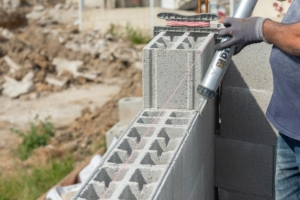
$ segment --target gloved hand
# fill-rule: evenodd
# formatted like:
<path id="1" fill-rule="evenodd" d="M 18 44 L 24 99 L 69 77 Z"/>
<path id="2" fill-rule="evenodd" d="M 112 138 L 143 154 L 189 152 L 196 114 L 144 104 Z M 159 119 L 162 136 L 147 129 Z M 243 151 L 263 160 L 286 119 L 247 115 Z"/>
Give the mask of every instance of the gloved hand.
<path id="1" fill-rule="evenodd" d="M 264 37 L 263 34 L 263 26 L 264 22 L 268 19 L 257 17 L 243 18 L 234 18 L 228 17 L 224 22 L 224 26 L 227 27 L 219 32 L 220 37 L 221 36 L 231 36 L 232 38 L 227 41 L 217 44 L 215 47 L 216 50 L 221 50 L 234 45 L 237 45 L 234 55 L 238 54 L 244 47 L 250 44 L 257 43 L 264 41 L 267 42 Z"/>

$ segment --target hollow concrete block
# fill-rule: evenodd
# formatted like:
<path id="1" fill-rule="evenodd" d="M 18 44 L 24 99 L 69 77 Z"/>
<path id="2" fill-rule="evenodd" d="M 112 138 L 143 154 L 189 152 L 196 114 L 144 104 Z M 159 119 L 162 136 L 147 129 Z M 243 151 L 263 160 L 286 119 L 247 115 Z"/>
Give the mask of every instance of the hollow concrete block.
<path id="1" fill-rule="evenodd" d="M 214 34 L 204 35 L 206 34 L 184 33 L 176 33 L 160 32 L 143 50 L 143 86 L 144 108 L 161 108 L 166 107 L 169 109 L 195 109 L 198 105 L 200 101 L 200 96 L 197 92 L 196 88 L 200 84 L 207 69 L 213 57 L 214 53 L 213 47 L 215 43 Z M 173 100 L 169 100 L 171 96 Z"/>
<path id="2" fill-rule="evenodd" d="M 272 93 L 268 91 L 262 90 L 255 90 L 244 88 L 240 88 L 228 86 L 223 86 L 221 96 L 221 128 L 220 133 L 222 137 L 245 141 L 276 146 L 277 142 L 277 138 L 278 134 L 276 129 L 269 123 L 265 116 L 265 115 Z"/>
<path id="3" fill-rule="evenodd" d="M 197 199 L 213 200 L 212 192 L 214 189 L 213 181 L 214 145 L 214 127 L 215 123 L 206 123 L 212 120 L 206 118 L 216 119 L 214 115 L 211 111 L 210 106 L 214 103 L 210 101 L 203 112 L 206 116 L 200 116 L 196 111 L 168 109 L 162 111 L 155 109 L 148 109 L 142 110 L 134 120 L 131 125 L 120 137 L 116 144 L 107 153 L 99 167 L 95 170 L 89 179 L 76 195 L 74 199 L 88 199 L 92 198 L 109 199 L 124 199 L 128 200 L 141 199 L 153 199 L 157 200 L 170 199 L 180 199 L 185 198 L 199 200 Z"/>
<path id="4" fill-rule="evenodd" d="M 254 44 L 246 47 L 238 54 L 232 58 L 232 62 L 230 64 L 222 81 L 222 85 L 245 88 L 273 91 L 273 82 L 272 73 L 269 61 L 270 54 L 271 52 L 272 46 L 265 43 L 261 43 L 259 44 Z"/>
<path id="5" fill-rule="evenodd" d="M 243 141 L 222 138 L 217 136 L 215 139 L 215 186 L 221 189 L 258 197 L 270 199 L 274 197 L 274 160 L 275 160 L 274 153 L 274 147 L 266 145 L 257 144 Z"/>
<path id="6" fill-rule="evenodd" d="M 139 112 L 142 108 L 143 104 L 143 98 L 141 97 L 127 97 L 119 100 L 118 104 L 119 108 L 119 121 L 124 123 L 129 124 Z"/>

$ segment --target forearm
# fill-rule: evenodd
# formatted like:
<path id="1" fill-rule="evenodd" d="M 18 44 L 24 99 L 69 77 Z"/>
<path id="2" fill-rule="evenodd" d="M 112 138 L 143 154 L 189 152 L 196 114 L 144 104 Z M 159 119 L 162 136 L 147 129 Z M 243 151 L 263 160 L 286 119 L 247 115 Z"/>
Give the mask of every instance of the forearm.
<path id="1" fill-rule="evenodd" d="M 300 56 L 300 21 L 299 23 L 291 24 L 283 24 L 271 21 L 272 20 L 267 20 L 264 24 L 263 29 L 263 33 L 265 38 L 268 42 L 273 44 L 279 48 L 283 51 L 289 54 L 297 56 Z"/>

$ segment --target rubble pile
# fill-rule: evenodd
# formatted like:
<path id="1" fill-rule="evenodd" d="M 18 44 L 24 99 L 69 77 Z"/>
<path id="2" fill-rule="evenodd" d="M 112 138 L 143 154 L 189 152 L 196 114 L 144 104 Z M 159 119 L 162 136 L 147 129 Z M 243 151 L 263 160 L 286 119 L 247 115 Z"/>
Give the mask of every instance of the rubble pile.
<path id="1" fill-rule="evenodd" d="M 118 100 L 124 97 L 142 96 L 142 71 L 141 52 L 143 45 L 134 45 L 122 38 L 115 38 L 109 33 L 103 33 L 97 29 L 80 33 L 76 27 L 77 5 L 77 0 L 0 0 L 0 8 L 7 8 L 0 11 L 0 96 L 13 99 L 28 100 L 39 98 L 57 92 L 82 85 L 104 84 L 118 84 L 122 90 L 102 107 L 93 109 L 89 108 L 83 109 L 82 114 L 75 119 L 69 126 L 57 129 L 50 143 L 51 148 L 46 147 L 35 150 L 37 154 L 24 163 L 36 163 L 36 157 L 45 159 L 58 152 L 73 152 L 76 161 L 80 162 L 85 159 L 86 155 L 98 149 L 103 140 L 105 134 L 118 120 Z M 22 23 L 16 19 L 15 25 L 11 26 L 11 16 L 17 13 L 23 19 Z M 6 23 L 4 19 L 10 19 Z"/>
<path id="2" fill-rule="evenodd" d="M 125 71 L 128 67 L 137 65 L 141 59 L 141 48 L 132 45 L 120 39 L 115 39 L 109 34 L 101 34 L 98 29 L 85 33 L 79 33 L 76 26 L 70 25 L 63 28 L 59 27 L 48 28 L 49 21 L 41 23 L 42 17 L 37 17 L 39 20 L 35 22 L 28 18 L 30 23 L 36 23 L 18 30 L 11 30 L 4 28 L 0 28 L 0 87 L 2 91 L 1 95 L 5 95 L 14 98 L 30 92 L 51 92 L 60 91 L 76 84 L 94 83 L 105 82 L 107 78 L 127 76 Z M 23 83 L 23 78 L 29 73 L 33 74 L 31 79 L 26 79 L 29 85 L 21 90 L 15 89 L 13 94 L 9 93 L 13 88 L 16 88 Z M 36 13 L 46 9 L 41 6 L 35 6 L 32 12 Z M 27 16 L 32 14 L 30 12 Z"/>

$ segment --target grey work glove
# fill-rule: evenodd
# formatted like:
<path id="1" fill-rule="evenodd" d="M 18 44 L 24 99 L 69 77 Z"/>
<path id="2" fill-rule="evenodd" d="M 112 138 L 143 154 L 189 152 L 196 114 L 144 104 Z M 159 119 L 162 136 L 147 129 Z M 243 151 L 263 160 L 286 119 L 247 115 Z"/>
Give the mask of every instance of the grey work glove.
<path id="1" fill-rule="evenodd" d="M 268 19 L 258 17 L 242 18 L 236 18 L 228 17 L 224 22 L 224 26 L 227 27 L 219 32 L 220 37 L 221 36 L 231 36 L 232 38 L 227 41 L 217 44 L 215 47 L 216 50 L 221 50 L 234 45 L 237 45 L 234 55 L 238 54 L 244 47 L 250 44 L 257 43 L 264 41 L 266 41 L 263 35 L 263 26 L 264 22 Z"/>

